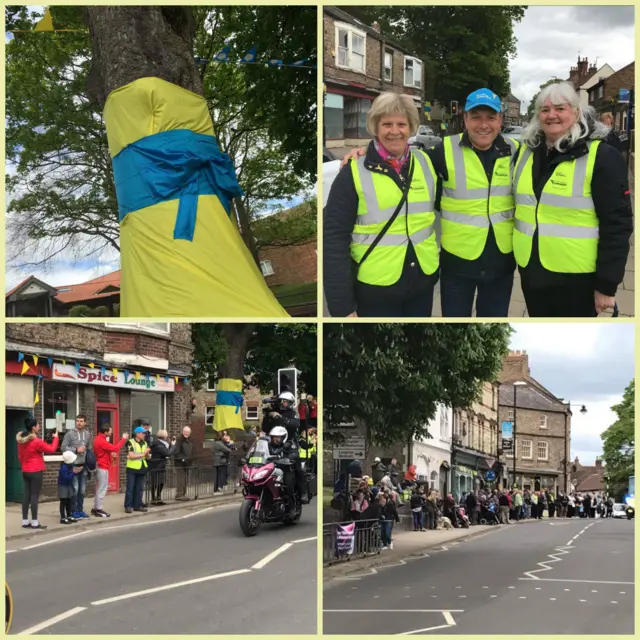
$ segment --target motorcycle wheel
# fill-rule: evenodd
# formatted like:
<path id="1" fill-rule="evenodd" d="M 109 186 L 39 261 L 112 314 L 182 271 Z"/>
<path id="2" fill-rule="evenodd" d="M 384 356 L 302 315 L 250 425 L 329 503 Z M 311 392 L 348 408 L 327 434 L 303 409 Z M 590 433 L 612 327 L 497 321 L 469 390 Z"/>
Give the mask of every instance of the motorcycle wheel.
<path id="1" fill-rule="evenodd" d="M 301 517 L 302 510 L 302 506 L 299 504 L 295 514 L 294 518 L 291 518 L 287 516 L 283 521 L 285 525 L 290 526 L 294 525 L 298 523 Z"/>
<path id="2" fill-rule="evenodd" d="M 249 537 L 255 536 L 258 532 L 260 524 L 259 518 L 255 518 L 254 511 L 255 513 L 254 502 L 250 500 L 244 500 L 240 508 L 239 519 L 240 527 L 244 535 Z"/>

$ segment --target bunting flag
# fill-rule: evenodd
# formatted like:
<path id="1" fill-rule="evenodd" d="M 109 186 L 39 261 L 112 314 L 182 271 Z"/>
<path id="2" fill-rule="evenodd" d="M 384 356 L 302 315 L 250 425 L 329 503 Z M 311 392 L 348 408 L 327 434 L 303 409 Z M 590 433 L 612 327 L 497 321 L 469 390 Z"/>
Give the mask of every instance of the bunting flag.
<path id="1" fill-rule="evenodd" d="M 165 382 L 169 382 L 169 378 L 170 379 L 168 375 L 165 375 Z"/>
<path id="2" fill-rule="evenodd" d="M 104 377 L 102 378 L 106 377 L 107 374 L 106 369 L 103 365 L 101 368 L 101 375 Z"/>
<path id="3" fill-rule="evenodd" d="M 19 352 L 21 353 L 18 353 L 18 363 L 22 362 L 23 361 L 25 357 L 23 353 Z"/>
<path id="4" fill-rule="evenodd" d="M 189 384 L 190 380 L 189 377 L 187 377 L 184 379 L 184 383 L 186 384 Z"/>
<path id="5" fill-rule="evenodd" d="M 66 365 L 66 360 L 63 359 L 62 362 L 63 365 Z"/>
<path id="6" fill-rule="evenodd" d="M 277 59 L 270 59 L 267 64 L 270 66 L 284 66 L 283 60 Z"/>
<path id="7" fill-rule="evenodd" d="M 118 370 L 117 368 L 113 368 L 112 370 L 113 376 L 117 378 L 118 376 Z"/>
<path id="8" fill-rule="evenodd" d="M 39 402 L 39 393 L 38 388 L 36 388 L 36 392 L 34 400 L 34 406 L 38 404 Z"/>
<path id="9" fill-rule="evenodd" d="M 307 64 L 310 58 L 302 58 L 290 63 L 285 63 L 284 60 L 274 57 L 261 61 L 257 59 L 257 46 L 253 45 L 245 55 L 236 60 L 232 60 L 230 57 L 231 46 L 225 44 L 225 47 L 214 56 L 213 61 L 221 63 L 242 64 L 262 64 L 269 67 L 287 67 L 301 69 L 317 69 L 317 64 Z M 206 64 L 210 61 L 204 59 L 196 55 L 196 64 Z"/>
<path id="10" fill-rule="evenodd" d="M 95 368 L 95 364 L 92 362 L 87 365 L 92 369 Z"/>
<path id="11" fill-rule="evenodd" d="M 257 46 L 253 45 L 250 49 L 241 59 L 241 62 L 246 63 L 251 63 L 255 62 L 257 53 Z"/>
<path id="12" fill-rule="evenodd" d="M 51 369 L 53 365 L 53 358 L 50 357 L 46 360 L 48 360 L 48 364 L 50 370 Z"/>
<path id="13" fill-rule="evenodd" d="M 55 29 L 50 11 L 48 7 L 45 9 L 43 18 L 37 23 L 32 30 L 9 30 L 10 33 L 58 33 L 62 32 L 73 33 L 89 33 L 88 29 Z"/>
<path id="14" fill-rule="evenodd" d="M 146 375 L 146 380 L 149 381 L 150 379 L 150 373 L 147 372 Z"/>
<path id="15" fill-rule="evenodd" d="M 30 369 L 28 364 L 25 359 L 25 361 L 23 363 L 22 372 L 21 370 L 21 375 L 24 375 Z"/>
<path id="16" fill-rule="evenodd" d="M 178 376 L 174 376 L 175 382 L 177 385 L 179 381 L 179 380 Z"/>
<path id="17" fill-rule="evenodd" d="M 130 371 L 126 369 L 124 370 L 125 378 L 128 378 L 130 375 Z"/>
<path id="18" fill-rule="evenodd" d="M 160 380 L 160 374 L 156 374 L 156 378 L 159 383 Z"/>
<path id="19" fill-rule="evenodd" d="M 38 359 L 39 359 L 37 355 L 33 355 L 32 358 L 35 366 L 37 367 L 38 365 Z"/>
<path id="20" fill-rule="evenodd" d="M 79 362 L 75 362 L 75 365 L 77 374 L 78 374 L 80 370 L 80 366 L 81 366 Z"/>
<path id="21" fill-rule="evenodd" d="M 139 371 L 137 371 L 136 370 L 135 375 L 136 380 L 139 380 L 141 375 Z"/>
<path id="22" fill-rule="evenodd" d="M 218 52 L 214 58 L 214 60 L 220 62 L 224 62 L 228 61 L 228 57 L 231 50 L 231 46 L 226 46 L 219 52 Z"/>

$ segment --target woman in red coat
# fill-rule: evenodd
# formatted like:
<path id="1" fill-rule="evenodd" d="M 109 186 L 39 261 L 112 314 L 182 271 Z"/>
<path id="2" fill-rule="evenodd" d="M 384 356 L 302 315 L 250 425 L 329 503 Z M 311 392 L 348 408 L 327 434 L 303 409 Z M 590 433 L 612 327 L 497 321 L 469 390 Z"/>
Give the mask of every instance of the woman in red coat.
<path id="1" fill-rule="evenodd" d="M 38 522 L 38 504 L 43 482 L 43 474 L 45 468 L 44 454 L 55 454 L 58 447 L 58 437 L 57 432 L 51 444 L 46 444 L 38 435 L 42 429 L 35 418 L 31 417 L 25 420 L 25 431 L 18 433 L 16 437 L 18 445 L 18 456 L 21 466 L 24 485 L 24 493 L 22 505 L 22 528 L 44 529 L 48 528 Z M 31 509 L 31 522 L 29 518 L 29 505 Z"/>

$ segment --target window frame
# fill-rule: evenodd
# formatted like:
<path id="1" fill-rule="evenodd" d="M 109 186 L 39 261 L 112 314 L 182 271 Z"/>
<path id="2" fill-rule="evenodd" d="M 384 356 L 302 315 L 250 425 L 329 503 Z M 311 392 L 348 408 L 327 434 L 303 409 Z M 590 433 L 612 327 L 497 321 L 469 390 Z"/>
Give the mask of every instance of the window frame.
<path id="1" fill-rule="evenodd" d="M 215 392 L 217 391 L 216 386 L 216 382 L 214 379 L 213 384 L 213 388 L 210 388 L 210 376 L 211 375 L 207 374 L 206 391 L 209 392 Z"/>
<path id="2" fill-rule="evenodd" d="M 366 32 L 359 30 L 354 26 L 347 23 L 337 22 L 334 25 L 335 30 L 334 34 L 335 38 L 335 56 L 334 60 L 336 68 L 361 74 L 366 76 L 367 48 L 367 36 Z M 364 39 L 363 53 L 363 59 L 362 70 L 357 69 L 352 67 L 352 62 L 351 58 L 353 51 L 353 34 Z M 346 65 L 339 62 L 339 50 L 342 48 L 339 39 L 339 31 L 347 31 L 347 61 Z"/>
<path id="3" fill-rule="evenodd" d="M 385 82 L 393 82 L 393 50 L 385 49 L 383 53 L 383 78 Z M 391 60 L 390 61 L 390 66 L 387 67 L 386 60 L 386 55 L 389 55 Z M 387 77 L 387 69 L 389 72 L 389 77 Z"/>
<path id="4" fill-rule="evenodd" d="M 533 448 L 533 440 L 520 440 L 521 447 L 520 451 L 522 460 L 533 460 L 533 454 L 532 456 Z M 525 443 L 529 445 L 528 447 L 529 451 L 529 455 L 527 456 L 523 455 L 526 448 L 524 445 Z"/>
<path id="5" fill-rule="evenodd" d="M 255 406 L 253 406 L 245 405 L 245 416 L 246 420 L 251 421 L 259 421 L 259 407 Z M 249 414 L 249 410 L 255 410 L 255 417 L 250 417 Z"/>
<path id="6" fill-rule="evenodd" d="M 411 56 L 405 55 L 403 61 L 403 86 L 408 87 L 415 89 L 421 90 L 422 88 L 423 63 L 421 59 Z M 407 84 L 406 80 L 407 62 L 410 61 L 414 63 L 412 70 L 413 84 Z M 419 84 L 416 85 L 415 80 L 415 63 L 419 63 L 420 69 Z"/>
<path id="7" fill-rule="evenodd" d="M 215 413 L 216 405 L 208 405 L 206 406 L 205 407 L 205 426 L 213 427 L 215 420 Z M 209 409 L 213 409 L 213 413 L 211 416 L 211 422 L 207 421 L 209 420 Z"/>
<path id="8" fill-rule="evenodd" d="M 548 416 L 545 414 L 540 414 L 540 421 L 539 428 L 542 429 L 548 429 Z"/>
<path id="9" fill-rule="evenodd" d="M 152 323 L 155 324 L 162 324 L 166 325 L 166 330 L 157 329 L 152 327 L 146 326 L 151 323 L 132 323 L 124 322 L 120 323 L 110 322 L 105 322 L 105 329 L 107 329 L 140 332 L 169 338 L 171 329 L 171 323 Z"/>
<path id="10" fill-rule="evenodd" d="M 274 270 L 272 261 L 267 258 L 260 260 L 260 269 L 263 277 L 267 277 L 275 274 L 275 270 Z M 271 272 L 266 272 L 267 270 L 267 264 Z M 263 264 L 265 268 L 263 270 Z"/>
<path id="11" fill-rule="evenodd" d="M 537 460 L 542 461 L 549 461 L 549 445 L 547 441 L 538 441 L 536 447 L 537 445 Z M 538 454 L 540 454 L 540 445 L 545 445 L 546 457 L 542 457 Z"/>

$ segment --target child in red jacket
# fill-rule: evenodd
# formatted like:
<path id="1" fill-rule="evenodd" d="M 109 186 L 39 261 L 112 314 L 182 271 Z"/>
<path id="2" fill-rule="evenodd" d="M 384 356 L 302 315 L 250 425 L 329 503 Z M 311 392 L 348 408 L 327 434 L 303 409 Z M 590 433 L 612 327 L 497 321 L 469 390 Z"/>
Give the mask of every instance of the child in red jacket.
<path id="1" fill-rule="evenodd" d="M 57 450 L 59 439 L 56 433 L 50 445 L 37 436 L 42 429 L 35 418 L 30 417 L 25 420 L 25 431 L 18 433 L 16 437 L 18 449 L 18 458 L 21 465 L 24 487 L 24 492 L 22 506 L 22 528 L 47 529 L 45 525 L 40 524 L 38 520 L 38 503 L 43 481 L 43 473 L 46 468 L 43 454 L 55 454 Z M 31 522 L 29 518 L 29 507 L 31 507 Z"/>

